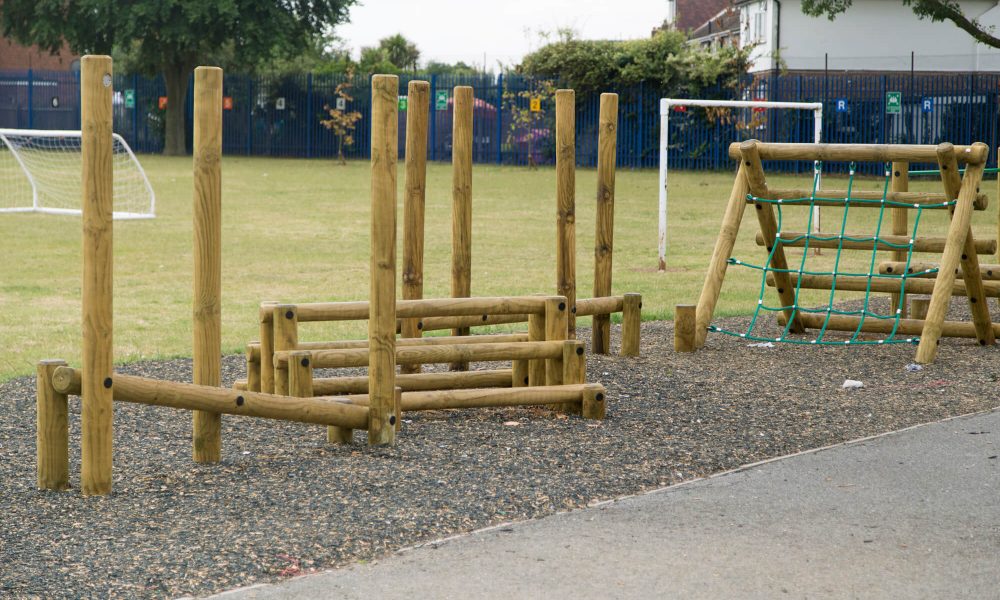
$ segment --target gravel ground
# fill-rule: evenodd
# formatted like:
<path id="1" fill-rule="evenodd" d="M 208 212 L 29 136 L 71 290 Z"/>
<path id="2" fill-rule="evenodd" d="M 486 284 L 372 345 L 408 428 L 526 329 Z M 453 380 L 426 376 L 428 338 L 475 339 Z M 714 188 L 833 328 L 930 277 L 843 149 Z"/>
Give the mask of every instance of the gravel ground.
<path id="1" fill-rule="evenodd" d="M 207 594 L 238 586 L 279 579 L 350 562 L 371 560 L 406 546 L 502 522 L 542 517 L 595 502 L 692 479 L 760 460 L 997 406 L 1000 366 L 996 348 L 982 349 L 969 340 L 942 340 L 937 361 L 920 371 L 908 371 L 915 349 L 908 344 L 858 348 L 780 346 L 757 349 L 736 338 L 712 334 L 705 349 L 694 354 L 674 354 L 672 322 L 643 323 L 642 358 L 588 357 L 588 378 L 608 387 L 608 418 L 602 423 L 558 416 L 539 409 L 505 409 L 408 414 L 396 448 L 371 450 L 358 439 L 352 447 L 325 445 L 325 428 L 225 416 L 223 463 L 207 466 L 191 463 L 189 412 L 116 403 L 114 494 L 105 498 L 82 498 L 79 494 L 79 401 L 71 400 L 72 491 L 61 493 L 34 490 L 35 406 L 32 377 L 0 384 L 0 597 L 171 597 Z M 167 379 L 190 380 L 190 360 L 132 364 L 120 370 Z M 225 384 L 244 374 L 240 356 L 224 360 Z M 847 378 L 864 382 L 864 389 L 842 390 Z M 735 328 L 745 319 L 726 319 L 720 323 Z"/>

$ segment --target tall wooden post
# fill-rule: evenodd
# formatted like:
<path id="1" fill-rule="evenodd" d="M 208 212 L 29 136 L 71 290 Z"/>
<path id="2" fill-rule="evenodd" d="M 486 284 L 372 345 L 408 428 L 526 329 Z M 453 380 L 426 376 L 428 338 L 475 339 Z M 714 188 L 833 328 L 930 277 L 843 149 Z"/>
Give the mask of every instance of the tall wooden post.
<path id="1" fill-rule="evenodd" d="M 403 232 L 403 256 L 402 295 L 404 300 L 423 298 L 424 221 L 425 211 L 426 171 L 429 100 L 429 83 L 424 81 L 411 81 L 408 85 L 408 112 L 406 122 L 405 168 L 405 190 L 403 202 L 404 225 Z M 403 338 L 421 337 L 418 318 L 402 319 L 401 332 Z M 420 373 L 420 365 L 402 365 L 401 373 Z"/>
<path id="2" fill-rule="evenodd" d="M 597 298 L 610 296 L 612 291 L 612 268 L 615 182 L 618 94 L 604 93 L 600 98 L 599 132 L 598 141 L 595 250 L 593 297 Z M 592 349 L 595 354 L 608 354 L 610 350 L 610 314 L 593 315 L 592 336 Z"/>
<path id="3" fill-rule="evenodd" d="M 568 305 L 568 334 L 570 339 L 575 339 L 576 266 L 575 259 L 575 97 L 573 89 L 556 90 L 556 165 L 557 181 L 556 294 L 566 297 Z"/>
<path id="4" fill-rule="evenodd" d="M 113 357 L 113 190 L 112 61 L 109 56 L 84 56 L 81 60 L 81 86 L 83 268 L 82 296 L 83 354 L 81 393 L 82 403 L 81 423 L 82 437 L 81 489 L 84 495 L 102 495 L 110 493 L 112 485 Z"/>
<path id="5" fill-rule="evenodd" d="M 66 394 L 60 393 L 53 388 L 52 379 L 54 371 L 61 366 L 66 366 L 66 362 L 61 360 L 42 360 L 37 367 L 36 392 L 37 407 L 36 454 L 37 488 L 42 489 L 64 490 L 69 486 L 68 419 L 68 399 Z"/>
<path id="6" fill-rule="evenodd" d="M 891 192 L 908 192 L 908 174 L 909 162 L 901 162 L 893 162 L 891 166 L 892 170 L 890 184 Z M 908 208 L 891 208 L 892 230 L 893 235 L 906 235 L 908 231 Z M 889 296 L 892 310 L 901 308 L 901 318 L 907 318 L 907 308 L 905 294 L 901 301 L 900 294 L 893 293 Z M 905 261 L 907 256 L 907 250 L 893 250 L 892 255 L 894 261 Z"/>
<path id="7" fill-rule="evenodd" d="M 556 296 L 545 298 L 545 341 L 560 341 L 568 339 L 568 322 L 569 306 L 565 297 Z M 562 358 L 550 359 L 545 361 L 545 385 L 559 385 L 563 383 Z"/>
<path id="8" fill-rule="evenodd" d="M 368 434 L 369 444 L 390 445 L 395 443 L 395 426 L 399 416 L 395 412 L 395 341 L 396 325 L 395 288 L 396 266 L 395 261 L 397 161 L 398 153 L 398 77 L 391 75 L 375 75 L 372 80 L 371 183 L 371 248 L 370 271 L 369 366 L 369 390 L 370 404 Z"/>
<path id="9" fill-rule="evenodd" d="M 222 70 L 216 67 L 199 67 L 195 69 L 193 159 L 194 181 L 194 283 L 193 308 L 193 384 L 221 386 L 221 216 L 222 88 Z M 193 425 L 192 448 L 194 461 L 201 463 L 218 462 L 221 458 L 221 414 L 203 411 L 193 411 Z"/>
<path id="10" fill-rule="evenodd" d="M 452 297 L 471 297 L 471 248 L 472 202 L 471 197 L 472 171 L 473 109 L 474 101 L 473 88 L 468 86 L 456 86 L 454 91 L 453 129 L 452 142 L 453 180 L 452 233 L 452 268 L 451 291 Z M 462 362 L 450 364 L 451 370 L 467 370 L 469 364 Z M 452 335 L 468 335 L 469 327 L 452 329 Z"/>

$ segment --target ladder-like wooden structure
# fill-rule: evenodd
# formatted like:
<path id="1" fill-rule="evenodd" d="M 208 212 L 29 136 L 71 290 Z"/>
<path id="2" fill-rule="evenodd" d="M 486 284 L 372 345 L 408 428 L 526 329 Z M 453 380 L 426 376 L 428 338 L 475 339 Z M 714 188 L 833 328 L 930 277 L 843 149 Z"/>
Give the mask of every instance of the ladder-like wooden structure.
<path id="1" fill-rule="evenodd" d="M 972 211 L 986 209 L 987 199 L 979 190 L 989 150 L 984 143 L 960 146 L 950 144 L 920 145 L 772 144 L 750 140 L 730 145 L 729 154 L 740 163 L 696 311 L 693 349 L 703 347 L 746 207 L 753 203 L 760 226 L 757 242 L 772 253 L 768 283 L 775 288 L 785 309 L 778 321 L 793 319 L 788 331 L 801 334 L 808 328 L 858 331 L 882 333 L 895 333 L 921 336 L 915 361 L 928 364 L 935 359 L 939 337 L 975 337 L 982 346 L 993 346 L 999 326 L 992 323 L 977 254 L 996 253 L 996 240 L 975 241 L 970 224 Z M 758 201 L 815 197 L 817 205 L 844 207 L 847 190 L 774 189 L 767 185 L 762 160 L 865 161 L 892 162 L 893 173 L 889 192 L 851 191 L 851 200 L 883 200 L 923 209 L 950 209 L 951 220 L 946 237 L 919 237 L 912 240 L 912 252 L 941 253 L 935 279 L 908 280 L 904 291 L 902 279 L 880 279 L 873 288 L 866 277 L 802 275 L 788 272 L 783 246 L 804 246 L 806 233 L 779 232 L 772 203 Z M 830 289 L 835 284 L 837 288 L 891 292 L 896 299 L 902 291 L 932 294 L 925 318 L 903 318 L 897 323 L 848 315 L 825 316 L 794 311 L 796 288 Z M 941 171 L 943 193 L 907 192 L 906 173 L 910 162 L 937 162 Z M 877 241 L 855 241 L 859 236 L 843 233 L 853 241 L 809 239 L 810 246 L 874 251 Z M 893 234 L 879 239 L 910 244 L 906 229 L 906 212 L 912 208 L 893 204 Z M 967 296 L 972 322 L 945 320 L 952 295 Z M 850 207 L 882 207 L 880 202 L 854 203 Z M 997 296 L 1000 291 L 991 280 L 988 295 Z M 894 251 L 894 259 L 902 260 L 901 251 Z M 958 165 L 965 164 L 964 177 Z"/>

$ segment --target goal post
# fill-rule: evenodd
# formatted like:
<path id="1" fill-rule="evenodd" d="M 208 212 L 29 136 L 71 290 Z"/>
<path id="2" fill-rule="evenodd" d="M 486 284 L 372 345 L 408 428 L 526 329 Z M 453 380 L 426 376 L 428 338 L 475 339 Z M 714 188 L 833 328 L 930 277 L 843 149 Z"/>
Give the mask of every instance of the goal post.
<path id="1" fill-rule="evenodd" d="M 81 131 L 6 129 L 0 128 L 0 212 L 34 212 L 77 215 L 82 214 Z M 155 217 L 155 193 L 141 165 L 129 146 L 119 134 L 113 134 L 114 205 L 113 214 L 114 219 L 143 219 Z"/>
<path id="2" fill-rule="evenodd" d="M 813 115 L 813 143 L 821 143 L 823 108 L 822 102 L 786 102 L 694 99 L 660 98 L 660 145 L 659 168 L 658 249 L 658 270 L 662 272 L 666 269 L 668 182 L 669 126 L 669 118 L 672 107 L 683 106 L 727 108 L 774 109 L 794 109 L 811 111 Z M 814 230 L 819 231 L 818 206 L 813 217 Z"/>

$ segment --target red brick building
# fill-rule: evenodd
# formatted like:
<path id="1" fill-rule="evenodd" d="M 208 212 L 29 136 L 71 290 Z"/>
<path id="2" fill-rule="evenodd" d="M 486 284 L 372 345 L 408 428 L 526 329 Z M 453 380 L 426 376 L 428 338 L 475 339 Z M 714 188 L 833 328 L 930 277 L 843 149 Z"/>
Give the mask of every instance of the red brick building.
<path id="1" fill-rule="evenodd" d="M 16 70 L 27 69 L 57 71 L 68 71 L 78 67 L 79 56 L 72 53 L 65 44 L 58 54 L 52 55 L 36 46 L 26 47 L 6 38 L 0 38 L 0 70 Z"/>

